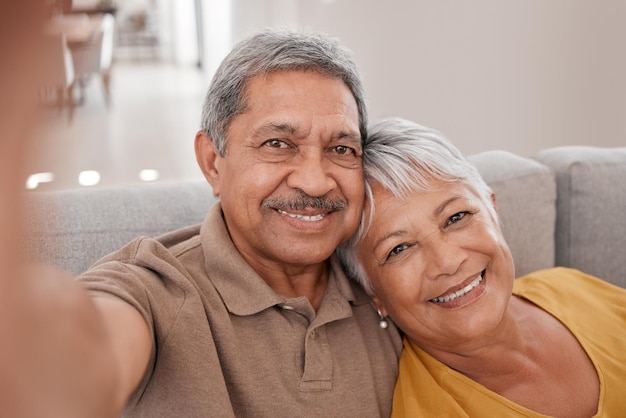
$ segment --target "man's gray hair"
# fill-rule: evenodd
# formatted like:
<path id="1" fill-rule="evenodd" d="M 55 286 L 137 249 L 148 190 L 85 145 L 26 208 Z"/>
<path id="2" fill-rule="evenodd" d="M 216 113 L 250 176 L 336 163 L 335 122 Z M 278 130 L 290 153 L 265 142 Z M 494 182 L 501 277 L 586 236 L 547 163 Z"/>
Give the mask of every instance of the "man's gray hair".
<path id="1" fill-rule="evenodd" d="M 448 182 L 460 181 L 472 188 L 489 208 L 493 208 L 491 201 L 492 190 L 482 178 L 477 170 L 447 138 L 437 131 L 400 118 L 387 118 L 371 126 L 364 146 L 363 161 L 366 184 L 366 195 L 370 208 L 368 220 L 363 215 L 357 232 L 345 243 L 338 248 L 338 253 L 348 275 L 362 285 L 368 293 L 372 293 L 371 283 L 357 254 L 357 247 L 360 240 L 367 232 L 375 207 L 371 187 L 371 183 L 378 183 L 398 199 L 406 199 L 412 192 L 428 190 L 430 182 L 437 180 Z M 495 216 L 495 210 L 491 213 Z"/>
<path id="2" fill-rule="evenodd" d="M 246 111 L 246 83 L 253 77 L 277 71 L 310 71 L 343 81 L 353 94 L 358 108 L 360 133 L 363 141 L 367 134 L 367 111 L 362 82 L 358 69 L 352 58 L 351 53 L 334 39 L 315 33 L 281 28 L 260 32 L 237 44 L 221 63 L 216 72 L 206 95 L 202 112 L 201 129 L 211 137 L 220 155 L 225 156 L 227 145 L 227 130 L 233 118 Z"/>

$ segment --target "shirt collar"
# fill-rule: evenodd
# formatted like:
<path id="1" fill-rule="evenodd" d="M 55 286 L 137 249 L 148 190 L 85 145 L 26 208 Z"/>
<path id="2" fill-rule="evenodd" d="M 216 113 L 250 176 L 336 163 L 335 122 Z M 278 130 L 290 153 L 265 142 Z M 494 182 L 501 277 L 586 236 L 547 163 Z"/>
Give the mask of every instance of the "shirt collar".
<path id="1" fill-rule="evenodd" d="M 219 293 L 226 307 L 232 314 L 244 316 L 255 314 L 272 306 L 283 304 L 288 300 L 284 297 L 276 294 L 270 287 L 249 265 L 238 252 L 231 239 L 222 215 L 221 203 L 217 202 L 210 208 L 201 228 L 200 235 L 205 261 L 205 267 L 207 275 Z M 338 298 L 351 303 L 359 305 L 370 302 L 368 298 L 358 285 L 348 279 L 344 273 L 337 258 L 334 254 L 330 259 L 329 285 L 332 279 L 334 285 L 329 287 L 324 298 Z"/>

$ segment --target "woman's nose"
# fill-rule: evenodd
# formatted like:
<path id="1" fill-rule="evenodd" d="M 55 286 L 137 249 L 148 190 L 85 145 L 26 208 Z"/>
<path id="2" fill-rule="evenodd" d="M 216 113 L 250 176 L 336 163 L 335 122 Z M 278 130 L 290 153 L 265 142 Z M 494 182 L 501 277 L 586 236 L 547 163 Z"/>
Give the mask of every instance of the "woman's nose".
<path id="1" fill-rule="evenodd" d="M 447 276 L 455 274 L 465 259 L 466 253 L 458 243 L 453 239 L 449 237 L 436 236 L 428 240 L 426 259 L 427 269 L 426 273 L 429 278 L 435 279 L 441 276 Z"/>

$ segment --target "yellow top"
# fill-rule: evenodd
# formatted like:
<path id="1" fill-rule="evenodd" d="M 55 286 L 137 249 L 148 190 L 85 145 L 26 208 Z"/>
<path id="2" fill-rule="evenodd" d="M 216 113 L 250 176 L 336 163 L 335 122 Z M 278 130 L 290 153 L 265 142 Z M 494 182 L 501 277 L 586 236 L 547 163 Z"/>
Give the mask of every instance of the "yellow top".
<path id="1" fill-rule="evenodd" d="M 596 417 L 626 417 L 626 290 L 576 270 L 564 268 L 554 268 L 533 273 L 515 280 L 513 293 L 532 302 L 562 322 L 578 340 L 595 366 L 600 382 L 600 395 Z M 405 338 L 403 352 L 400 360 L 399 373 L 394 395 L 392 417 L 546 417 L 519 405 L 493 392 L 435 359 L 420 349 Z"/>

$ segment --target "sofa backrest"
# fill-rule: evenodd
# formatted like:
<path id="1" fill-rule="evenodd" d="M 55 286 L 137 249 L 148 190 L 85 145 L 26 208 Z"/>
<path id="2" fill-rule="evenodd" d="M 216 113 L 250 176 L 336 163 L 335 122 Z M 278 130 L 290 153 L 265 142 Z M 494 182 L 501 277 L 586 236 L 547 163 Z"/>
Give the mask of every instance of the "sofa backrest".
<path id="1" fill-rule="evenodd" d="M 554 240 L 556 211 L 556 186 L 554 174 L 545 166 L 531 159 L 521 157 L 506 151 L 493 150 L 477 154 L 468 157 L 495 193 L 497 209 L 505 238 L 512 253 L 515 264 L 516 276 L 520 276 L 536 270 L 553 267 L 555 262 L 555 244 Z"/>
<path id="2" fill-rule="evenodd" d="M 81 189 L 53 192 L 32 192 L 27 195 L 26 203 L 29 234 L 26 244 L 26 255 L 29 260 L 50 263 L 75 274 L 82 273 L 94 262 L 103 256 L 121 247 L 134 238 L 141 236 L 155 237 L 169 231 L 202 222 L 210 206 L 216 200 L 206 180 L 170 183 L 159 183 L 104 189 Z"/>
<path id="3" fill-rule="evenodd" d="M 569 146 L 542 150 L 535 158 L 555 172 L 558 186 L 557 212 L 555 241 L 556 245 L 556 264 L 576 268 L 626 288 L 626 147 L 618 148 L 604 148 L 584 146 Z"/>

